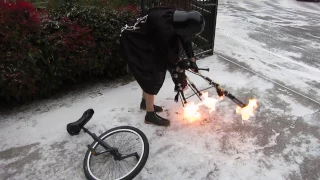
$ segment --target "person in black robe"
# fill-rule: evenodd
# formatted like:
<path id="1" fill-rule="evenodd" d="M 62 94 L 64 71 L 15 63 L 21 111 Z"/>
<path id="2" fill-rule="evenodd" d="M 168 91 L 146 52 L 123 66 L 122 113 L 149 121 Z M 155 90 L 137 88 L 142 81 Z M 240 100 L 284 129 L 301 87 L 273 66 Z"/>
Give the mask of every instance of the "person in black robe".
<path id="1" fill-rule="evenodd" d="M 186 89 L 186 77 L 183 70 L 190 68 L 196 71 L 197 66 L 192 47 L 191 38 L 202 32 L 205 24 L 204 19 L 200 13 L 196 11 L 192 11 L 188 12 L 179 10 L 174 7 L 163 6 L 150 9 L 146 16 L 139 18 L 134 22 L 122 28 L 120 40 L 121 55 L 126 61 L 131 72 L 143 91 L 143 96 L 140 104 L 140 108 L 146 110 L 145 123 L 166 126 L 170 125 L 170 121 L 155 113 L 163 111 L 162 107 L 154 105 L 154 96 L 158 94 L 164 82 L 167 69 L 171 73 L 175 86 L 175 91 Z M 180 43 L 188 58 L 187 60 L 183 60 L 179 57 Z"/>

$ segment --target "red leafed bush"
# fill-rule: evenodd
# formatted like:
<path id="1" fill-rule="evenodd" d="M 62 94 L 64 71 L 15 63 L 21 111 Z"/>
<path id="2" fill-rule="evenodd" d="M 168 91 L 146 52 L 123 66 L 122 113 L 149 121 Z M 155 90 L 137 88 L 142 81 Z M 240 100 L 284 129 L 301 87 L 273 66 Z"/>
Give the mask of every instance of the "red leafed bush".
<path id="1" fill-rule="evenodd" d="M 140 9 L 139 11 L 139 6 L 136 5 L 131 3 L 132 4 L 123 5 L 118 8 L 120 12 L 121 11 L 127 11 L 131 12 L 136 15 L 139 15 L 140 11 L 139 13 Z"/>
<path id="2" fill-rule="evenodd" d="M 1 51 L 0 68 L 0 98 L 5 97 L 8 101 L 12 98 L 19 98 L 23 96 L 31 95 L 35 93 L 37 89 L 35 83 L 39 74 L 39 70 L 34 65 L 37 61 L 33 58 L 39 54 L 39 51 L 34 41 L 38 38 L 39 14 L 31 4 L 27 2 L 17 1 L 17 3 L 5 3 L 1 0 L 0 5 L 0 47 Z"/>
<path id="3" fill-rule="evenodd" d="M 86 80 L 93 77 L 117 78 L 125 74 L 125 62 L 119 57 L 119 34 L 121 29 L 125 24 L 134 19 L 137 12 L 130 6 L 121 11 L 112 9 L 96 7 L 78 6 L 73 3 L 68 3 L 48 11 L 44 10 L 40 11 L 36 10 L 30 3 L 21 1 L 6 3 L 0 0 L 0 104 L 7 104 L 23 102 L 41 97 L 47 97 L 59 90 L 63 90 L 65 85 Z"/>
<path id="4" fill-rule="evenodd" d="M 11 0 L 8 0 L 8 2 L 1 0 L 0 5 L 0 6 L 2 13 L 1 12 L 2 17 L 1 20 L 5 20 L 7 18 L 25 23 L 29 22 L 30 23 L 39 23 L 38 16 L 38 12 L 37 14 L 36 10 L 33 5 L 29 2 L 25 2 L 21 0 L 18 0 L 15 2 Z"/>
<path id="5" fill-rule="evenodd" d="M 4 99 L 6 102 L 15 101 L 22 101 L 31 99 L 35 97 L 48 96 L 64 84 L 77 81 L 90 67 L 90 63 L 93 61 L 92 56 L 95 43 L 91 34 L 91 29 L 86 27 L 81 27 L 76 21 L 72 21 L 65 17 L 55 21 L 44 12 L 36 11 L 34 7 L 28 2 L 19 1 L 16 3 L 11 2 L 7 3 L 1 2 L 0 11 L 0 35 L 1 39 L 0 44 L 1 51 L 0 68 L 1 75 L 0 84 L 0 99 Z"/>
<path id="6" fill-rule="evenodd" d="M 41 60 L 38 64 L 42 71 L 42 75 L 43 79 L 36 85 L 41 88 L 41 94 L 46 95 L 50 94 L 52 90 L 57 89 L 66 83 L 75 82 L 82 80 L 82 76 L 90 71 L 91 65 L 95 60 L 93 54 L 94 54 L 95 44 L 91 29 L 87 27 L 83 27 L 76 21 L 71 21 L 68 17 L 63 17 L 57 21 L 51 18 L 43 19 L 41 35 L 42 39 L 39 42 L 41 52 Z"/>

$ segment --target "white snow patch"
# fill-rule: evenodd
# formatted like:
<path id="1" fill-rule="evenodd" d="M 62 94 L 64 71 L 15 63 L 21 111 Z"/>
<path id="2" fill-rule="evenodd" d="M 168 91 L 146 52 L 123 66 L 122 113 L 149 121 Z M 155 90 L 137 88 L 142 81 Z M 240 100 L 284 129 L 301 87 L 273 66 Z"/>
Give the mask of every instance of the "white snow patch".
<path id="1" fill-rule="evenodd" d="M 300 104 L 299 103 L 288 96 L 287 96 L 280 94 L 277 96 L 289 104 L 289 108 L 291 109 L 290 115 L 291 114 L 295 116 L 304 116 L 308 114 L 311 114 L 315 111 L 313 110 L 308 108 Z"/>

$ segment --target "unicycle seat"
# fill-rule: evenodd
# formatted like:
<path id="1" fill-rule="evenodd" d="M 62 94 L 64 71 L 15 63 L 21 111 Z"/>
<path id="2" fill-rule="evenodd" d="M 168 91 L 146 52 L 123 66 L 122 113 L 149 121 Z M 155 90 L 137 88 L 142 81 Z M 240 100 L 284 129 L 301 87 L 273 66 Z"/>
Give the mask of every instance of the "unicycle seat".
<path id="1" fill-rule="evenodd" d="M 73 135 L 77 135 L 79 134 L 81 130 L 84 126 L 92 117 L 94 113 L 94 110 L 93 109 L 89 109 L 85 111 L 80 119 L 74 122 L 68 124 L 67 126 L 67 130 L 69 134 L 73 136 Z"/>

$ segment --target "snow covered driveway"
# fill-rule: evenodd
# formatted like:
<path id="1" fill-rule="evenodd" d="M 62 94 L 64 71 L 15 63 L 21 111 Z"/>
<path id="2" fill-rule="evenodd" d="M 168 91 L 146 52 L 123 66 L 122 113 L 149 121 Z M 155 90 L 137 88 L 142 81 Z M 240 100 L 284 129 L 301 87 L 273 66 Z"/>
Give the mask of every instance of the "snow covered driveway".
<path id="1" fill-rule="evenodd" d="M 191 123 L 183 118 L 182 104 L 173 102 L 174 95 L 172 79 L 167 74 L 167 79 L 160 93 L 156 98 L 156 103 L 165 106 L 166 111 L 160 114 L 171 119 L 171 126 L 166 128 L 143 124 L 145 112 L 139 110 L 141 94 L 138 84 L 134 82 L 124 85 L 99 84 L 93 87 L 66 95 L 58 99 L 35 103 L 10 113 L 2 113 L 0 117 L 0 179 L 85 179 L 82 166 L 86 145 L 92 142 L 90 137 L 84 133 L 72 138 L 66 131 L 66 126 L 69 122 L 77 120 L 87 108 L 93 108 L 96 112 L 87 127 L 98 135 L 110 128 L 122 125 L 130 125 L 141 129 L 146 135 L 150 144 L 150 155 L 145 167 L 136 179 L 174 180 L 179 179 L 254 179 L 302 179 L 315 180 L 320 178 L 320 105 L 315 102 L 262 78 L 224 59 L 214 55 L 198 62 L 200 67 L 209 67 L 211 72 L 203 72 L 243 101 L 253 97 L 258 98 L 259 104 L 256 116 L 248 121 L 241 123 L 241 117 L 235 113 L 235 104 L 226 98 L 217 104 L 216 111 L 209 113 L 206 108 L 201 109 L 203 120 Z M 320 4 L 287 0 L 256 1 L 246 0 L 221 0 L 219 6 L 215 51 L 227 57 L 234 62 L 271 79 L 317 101 L 320 101 L 320 64 L 319 60 L 320 36 Z M 191 79 L 200 87 L 204 88 L 208 84 L 191 74 Z M 212 97 L 216 96 L 215 91 L 209 90 Z M 194 96 L 193 101 L 199 102 Z"/>

